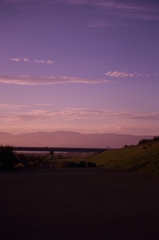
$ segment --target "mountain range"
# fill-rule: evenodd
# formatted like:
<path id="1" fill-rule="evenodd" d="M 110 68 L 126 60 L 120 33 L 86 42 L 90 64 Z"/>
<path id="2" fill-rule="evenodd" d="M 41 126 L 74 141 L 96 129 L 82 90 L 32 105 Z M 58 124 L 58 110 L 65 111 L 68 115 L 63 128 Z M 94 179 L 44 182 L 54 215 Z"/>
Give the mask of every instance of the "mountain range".
<path id="1" fill-rule="evenodd" d="M 100 134 L 96 133 L 90 134 L 83 134 L 75 132 L 59 131 L 55 131 L 57 132 L 44 132 L 28 133 L 18 134 L 14 135 L 9 133 L 4 132 L 0 132 L 0 145 L 20 146 L 37 147 L 77 147 L 104 148 L 120 148 L 126 145 L 136 145 L 142 139 L 150 139 L 154 136 L 144 136 L 128 135 L 120 134 L 108 133 Z"/>

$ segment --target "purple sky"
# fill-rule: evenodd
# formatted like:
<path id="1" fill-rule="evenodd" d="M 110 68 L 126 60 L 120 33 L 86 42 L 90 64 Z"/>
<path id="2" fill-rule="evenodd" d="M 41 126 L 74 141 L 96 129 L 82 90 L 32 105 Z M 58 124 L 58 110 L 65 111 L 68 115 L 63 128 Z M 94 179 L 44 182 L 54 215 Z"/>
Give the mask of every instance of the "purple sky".
<path id="1" fill-rule="evenodd" d="M 153 0 L 137 1 L 131 0 L 55 0 L 0 0 L 0 7 L 0 131 L 15 133 L 64 130 L 85 133 L 117 133 L 141 135 L 159 135 L 159 0 Z"/>

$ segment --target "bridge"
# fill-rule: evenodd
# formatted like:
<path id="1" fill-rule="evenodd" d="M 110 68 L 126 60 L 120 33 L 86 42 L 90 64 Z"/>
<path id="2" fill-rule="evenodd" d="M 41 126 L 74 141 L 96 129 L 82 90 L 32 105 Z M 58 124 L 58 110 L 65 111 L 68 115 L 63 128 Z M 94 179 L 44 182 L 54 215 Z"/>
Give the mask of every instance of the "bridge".
<path id="1" fill-rule="evenodd" d="M 58 152 L 74 152 L 78 153 L 76 152 L 85 153 L 99 153 L 109 150 L 106 148 L 80 148 L 58 147 L 12 147 L 13 151 L 19 152 L 23 151 L 24 152 L 30 151 L 28 152 L 51 152 L 49 153 Z"/>

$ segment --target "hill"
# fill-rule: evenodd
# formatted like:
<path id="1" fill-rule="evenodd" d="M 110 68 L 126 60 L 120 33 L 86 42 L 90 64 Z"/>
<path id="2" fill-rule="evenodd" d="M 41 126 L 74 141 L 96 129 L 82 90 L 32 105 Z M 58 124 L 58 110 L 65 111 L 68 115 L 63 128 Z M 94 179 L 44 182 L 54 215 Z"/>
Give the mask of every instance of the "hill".
<path id="1" fill-rule="evenodd" d="M 3 145 L 19 146 L 42 147 L 92 147 L 92 148 L 96 147 L 101 148 L 105 147 L 114 148 L 120 148 L 124 146 L 125 145 L 134 145 L 138 144 L 139 141 L 144 138 L 151 138 L 151 136 L 137 136 L 133 135 L 115 134 L 111 134 L 107 133 L 101 134 L 96 133 L 92 134 L 83 134 L 75 132 L 58 131 L 56 132 L 45 132 L 29 133 L 13 135 L 8 133 L 0 132 L 0 144 Z"/>
<path id="2" fill-rule="evenodd" d="M 150 143 L 129 147 L 127 147 L 110 151 L 105 152 L 101 154 L 95 156 L 89 159 L 90 161 L 95 163 L 99 166 L 101 166 L 108 169 L 121 170 L 126 170 L 135 171 L 143 173 L 150 175 L 158 176 L 159 178 L 159 142 L 153 141 L 148 142 Z"/>

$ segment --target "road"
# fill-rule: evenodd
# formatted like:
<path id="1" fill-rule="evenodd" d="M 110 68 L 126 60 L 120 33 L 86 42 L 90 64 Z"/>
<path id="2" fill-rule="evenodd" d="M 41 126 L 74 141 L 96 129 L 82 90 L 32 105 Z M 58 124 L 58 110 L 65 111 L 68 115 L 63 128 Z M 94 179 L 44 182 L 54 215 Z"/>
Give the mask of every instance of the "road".
<path id="1" fill-rule="evenodd" d="M 151 177 L 141 175 L 131 172 L 124 172 L 110 171 L 99 169 L 42 169 L 36 170 L 14 172 L 6 173 L 1 171 L 0 176 L 0 240 L 45 240 L 65 240 L 63 239 L 72 240 L 107 240 L 159 240 L 159 181 Z"/>

